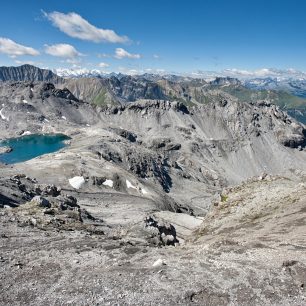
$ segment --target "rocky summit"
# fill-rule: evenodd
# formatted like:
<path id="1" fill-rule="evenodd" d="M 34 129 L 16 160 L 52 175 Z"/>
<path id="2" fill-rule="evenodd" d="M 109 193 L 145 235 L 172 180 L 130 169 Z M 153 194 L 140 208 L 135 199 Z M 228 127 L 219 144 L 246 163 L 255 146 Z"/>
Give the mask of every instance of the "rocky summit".
<path id="1" fill-rule="evenodd" d="M 306 130 L 305 125 L 289 115 L 282 104 L 283 93 L 262 91 L 245 87 L 242 81 L 228 77 L 211 80 L 151 75 L 134 76 L 118 75 L 95 77 L 62 78 L 49 71 L 27 65 L 15 68 L 0 68 L 0 140 L 46 133 L 67 135 L 66 145 L 58 151 L 15 164 L 0 164 L 0 305 L 302 305 L 306 304 L 306 238 Z M 10 154 L 12 148 L 1 146 L 0 154 Z"/>

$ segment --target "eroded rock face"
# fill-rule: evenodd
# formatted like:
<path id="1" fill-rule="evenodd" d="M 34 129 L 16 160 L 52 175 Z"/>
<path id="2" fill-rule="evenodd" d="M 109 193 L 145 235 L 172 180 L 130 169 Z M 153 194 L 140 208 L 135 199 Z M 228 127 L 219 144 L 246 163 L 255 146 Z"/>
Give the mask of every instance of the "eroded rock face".
<path id="1" fill-rule="evenodd" d="M 95 218 L 84 209 L 77 204 L 77 199 L 71 195 L 63 194 L 60 188 L 54 185 L 38 184 L 36 180 L 21 174 L 7 179 L 5 184 L 1 180 L 0 193 L 0 207 L 10 206 L 14 208 L 10 213 L 22 224 L 37 227 L 44 229 L 49 228 L 59 228 L 65 230 L 74 230 L 74 229 L 95 231 L 93 228 L 84 225 L 84 222 L 92 224 L 94 221 L 98 224 L 103 221 Z"/>
<path id="2" fill-rule="evenodd" d="M 160 87 L 156 83 L 148 81 L 141 82 L 130 76 L 124 76 L 119 79 L 115 77 L 111 77 L 102 81 L 105 85 L 111 92 L 115 96 L 121 100 L 131 102 L 136 100 L 140 98 L 153 99 L 162 99 L 164 96 Z"/>
<path id="3" fill-rule="evenodd" d="M 130 141 L 131 142 L 136 142 L 137 138 L 137 135 L 136 134 L 131 132 L 124 129 L 116 128 L 112 128 L 111 130 L 116 134 Z"/>
<path id="4" fill-rule="evenodd" d="M 30 65 L 26 64 L 18 67 L 0 67 L 0 80 L 3 81 L 28 81 L 26 82 L 43 81 L 49 82 L 60 83 L 64 81 L 64 80 L 49 70 L 43 69 Z"/>
<path id="5" fill-rule="evenodd" d="M 51 207 L 50 203 L 47 199 L 37 195 L 38 196 L 34 196 L 31 201 L 37 203 L 38 206 L 49 208 Z"/>
<path id="6" fill-rule="evenodd" d="M 294 148 L 304 148 L 306 145 L 306 130 L 303 129 L 301 133 L 299 134 L 291 133 L 285 134 L 285 132 L 284 131 L 280 131 L 277 133 L 276 134 L 278 139 L 280 143 L 287 147 Z"/>
<path id="7" fill-rule="evenodd" d="M 74 124 L 79 127 L 97 123 L 98 116 L 92 106 L 87 103 L 79 101 L 68 89 L 57 89 L 53 83 L 43 82 L 3 82 L 0 87 L 0 99 L 1 103 L 0 112 L 0 137 L 13 137 L 22 134 L 23 132 L 40 133 L 53 133 L 57 131 L 71 128 Z"/>
<path id="8" fill-rule="evenodd" d="M 57 197 L 61 192 L 61 188 L 54 185 L 40 184 L 35 186 L 35 192 L 40 195 L 47 196 Z"/>
<path id="9" fill-rule="evenodd" d="M 92 146 L 92 150 L 94 150 L 100 156 L 107 161 L 111 161 L 123 167 L 127 170 L 133 173 L 139 177 L 143 179 L 151 177 L 157 179 L 157 180 L 166 192 L 170 191 L 172 185 L 171 178 L 169 175 L 169 169 L 170 165 L 168 163 L 167 157 L 163 157 L 163 156 L 151 151 L 144 150 L 139 146 L 135 147 L 128 147 L 123 144 L 119 146 L 109 145 L 106 142 L 100 145 L 96 145 Z M 174 150 L 177 148 L 171 148 L 171 147 L 167 150 Z"/>
<path id="10" fill-rule="evenodd" d="M 51 96 L 57 97 L 58 98 L 65 99 L 70 101 L 79 102 L 79 101 L 67 88 L 61 89 L 56 89 L 53 83 L 42 83 L 41 87 L 40 92 L 42 99 L 48 98 Z"/>

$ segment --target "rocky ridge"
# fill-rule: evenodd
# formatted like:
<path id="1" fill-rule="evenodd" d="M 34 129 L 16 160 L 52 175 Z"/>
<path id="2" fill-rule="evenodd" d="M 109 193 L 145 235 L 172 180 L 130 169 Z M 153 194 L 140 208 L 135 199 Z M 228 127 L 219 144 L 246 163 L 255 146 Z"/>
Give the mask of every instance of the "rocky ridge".
<path id="1" fill-rule="evenodd" d="M 30 65 L 26 64 L 18 67 L 0 67 L 0 81 L 18 81 L 35 82 L 40 81 L 58 83 L 60 83 L 64 80 L 58 76 L 51 71 L 47 69 L 41 69 L 37 67 Z"/>

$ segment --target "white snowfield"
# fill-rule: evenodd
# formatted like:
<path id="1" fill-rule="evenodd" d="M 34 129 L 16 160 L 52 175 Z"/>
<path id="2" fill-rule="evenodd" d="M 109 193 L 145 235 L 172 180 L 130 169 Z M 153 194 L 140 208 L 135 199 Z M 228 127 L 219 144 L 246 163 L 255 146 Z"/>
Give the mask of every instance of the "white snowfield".
<path id="1" fill-rule="evenodd" d="M 126 179 L 126 184 L 127 188 L 137 189 L 138 188 L 133 185 L 132 184 L 129 180 Z"/>
<path id="2" fill-rule="evenodd" d="M 30 131 L 27 131 L 23 132 L 21 136 L 30 135 L 32 133 Z"/>
<path id="3" fill-rule="evenodd" d="M 103 185 L 108 186 L 112 188 L 113 186 L 113 181 L 109 179 L 107 179 L 104 183 L 103 181 Z"/>
<path id="4" fill-rule="evenodd" d="M 1 119 L 9 121 L 9 118 L 5 116 L 4 116 L 3 112 L 4 108 L 3 107 L 0 111 L 0 115 Z"/>
<path id="5" fill-rule="evenodd" d="M 24 99 L 22 102 L 26 104 L 28 103 L 28 101 Z"/>
<path id="6" fill-rule="evenodd" d="M 132 184 L 129 180 L 126 179 L 126 185 L 128 189 L 131 188 L 137 190 L 143 194 L 148 194 L 148 192 L 143 188 L 138 188 Z"/>
<path id="7" fill-rule="evenodd" d="M 70 179 L 69 180 L 70 185 L 74 188 L 77 189 L 81 188 L 81 187 L 85 182 L 85 180 L 83 176 L 76 176 Z"/>
<path id="8" fill-rule="evenodd" d="M 148 192 L 144 189 L 142 187 L 141 192 L 144 194 L 148 194 Z"/>

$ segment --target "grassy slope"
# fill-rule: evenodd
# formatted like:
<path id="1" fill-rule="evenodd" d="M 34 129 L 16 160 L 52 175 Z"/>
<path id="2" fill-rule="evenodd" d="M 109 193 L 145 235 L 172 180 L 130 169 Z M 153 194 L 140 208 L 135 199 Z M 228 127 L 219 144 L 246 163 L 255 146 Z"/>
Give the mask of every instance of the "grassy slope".
<path id="1" fill-rule="evenodd" d="M 242 86 L 231 86 L 227 87 L 224 87 L 223 90 L 228 93 L 238 98 L 238 100 L 245 101 L 268 100 L 277 105 L 283 108 L 290 109 L 306 109 L 306 98 L 298 97 L 284 91 L 258 90 L 260 91 L 252 90 L 248 89 Z"/>

